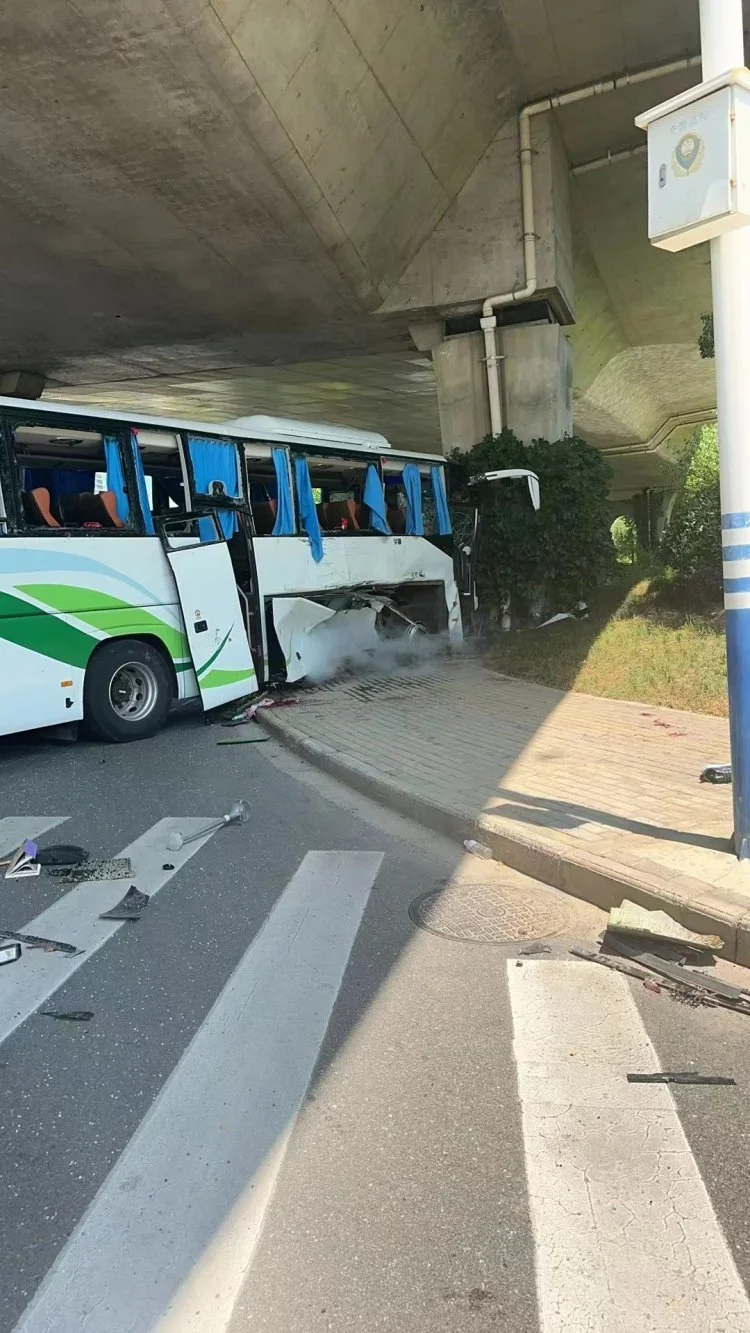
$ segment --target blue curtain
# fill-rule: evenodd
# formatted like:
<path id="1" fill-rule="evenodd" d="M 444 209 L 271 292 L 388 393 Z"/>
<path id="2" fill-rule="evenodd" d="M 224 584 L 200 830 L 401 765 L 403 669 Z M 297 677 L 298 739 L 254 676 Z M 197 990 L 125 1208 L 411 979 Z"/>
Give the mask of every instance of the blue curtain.
<path id="1" fill-rule="evenodd" d="M 142 517 L 147 535 L 155 535 L 154 522 L 149 503 L 144 472 L 137 439 L 136 431 L 131 431 L 130 436 L 131 451 L 136 475 L 137 490 Z"/>
<path id="2" fill-rule="evenodd" d="M 295 474 L 300 518 L 303 526 L 308 536 L 313 557 L 316 562 L 320 562 L 324 556 L 323 542 L 314 499 L 307 460 L 303 458 L 295 458 Z"/>
<path id="3" fill-rule="evenodd" d="M 370 512 L 370 526 L 376 531 L 388 536 L 390 531 L 387 521 L 383 485 L 376 466 L 370 463 L 367 468 L 363 497 L 363 502 Z"/>
<path id="4" fill-rule="evenodd" d="M 438 535 L 446 536 L 451 534 L 452 529 L 446 493 L 444 469 L 439 466 L 431 466 L 431 473 L 432 486 L 435 503 Z"/>
<path id="5" fill-rule="evenodd" d="M 60 468 L 38 469 L 25 468 L 23 478 L 23 486 L 26 491 L 41 487 L 48 490 L 53 501 L 63 496 L 85 492 L 94 492 L 96 474 L 92 471 Z"/>
<path id="6" fill-rule="evenodd" d="M 403 483 L 407 501 L 406 535 L 424 536 L 424 529 L 422 515 L 421 477 L 417 465 L 410 463 L 403 467 Z"/>
<path id="7" fill-rule="evenodd" d="M 238 500 L 240 493 L 237 447 L 232 443 L 188 436 L 188 448 L 192 465 L 196 492 L 211 499 L 211 483 L 220 482 L 227 496 Z M 217 508 L 216 512 L 222 532 L 227 539 L 231 538 L 240 526 L 235 510 Z M 213 535 L 213 526 L 210 522 L 204 526 Z M 206 539 L 201 529 L 201 540 Z"/>
<path id="8" fill-rule="evenodd" d="M 118 518 L 124 523 L 128 521 L 130 514 L 130 507 L 127 494 L 119 440 L 114 437 L 105 437 L 104 442 L 107 488 L 114 493 L 116 500 L 116 510 Z"/>
<path id="9" fill-rule="evenodd" d="M 273 448 L 272 457 L 276 475 L 277 489 L 277 513 L 272 535 L 277 536 L 293 535 L 295 531 L 295 520 L 287 451 L 282 448 Z"/>

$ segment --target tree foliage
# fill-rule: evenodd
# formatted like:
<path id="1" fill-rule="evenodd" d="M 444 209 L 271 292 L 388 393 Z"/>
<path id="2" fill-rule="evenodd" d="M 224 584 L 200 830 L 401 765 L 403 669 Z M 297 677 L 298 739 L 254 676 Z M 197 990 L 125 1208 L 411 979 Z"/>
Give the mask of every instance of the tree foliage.
<path id="1" fill-rule="evenodd" d="M 698 341 L 698 345 L 700 356 L 705 359 L 713 359 L 715 355 L 714 334 L 714 323 L 712 314 L 702 314 L 701 321 L 702 326 Z"/>
<path id="2" fill-rule="evenodd" d="M 597 450 L 578 438 L 567 438 L 554 442 L 536 440 L 526 446 L 509 430 L 497 436 L 487 436 L 466 454 L 455 450 L 450 461 L 459 480 L 499 468 L 528 468 L 539 475 L 542 507 L 537 514 L 532 510 L 526 486 L 517 482 L 495 482 L 472 489 L 480 507 L 481 535 L 478 551 L 477 580 L 482 601 L 499 610 L 509 602 L 513 618 L 526 617 L 533 610 L 548 612 L 565 609 L 590 596 L 594 589 L 613 572 L 615 563 L 608 508 L 609 466 Z"/>
<path id="3" fill-rule="evenodd" d="M 662 544 L 661 554 L 665 562 L 685 577 L 703 576 L 720 583 L 722 570 L 721 511 L 719 487 L 719 456 L 716 426 L 706 426 L 697 432 L 684 461 L 684 476 Z"/>

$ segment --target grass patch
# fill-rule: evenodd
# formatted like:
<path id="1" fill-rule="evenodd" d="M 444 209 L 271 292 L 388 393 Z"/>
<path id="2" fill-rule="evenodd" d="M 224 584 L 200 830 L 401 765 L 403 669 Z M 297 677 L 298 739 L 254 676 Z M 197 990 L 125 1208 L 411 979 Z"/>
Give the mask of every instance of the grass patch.
<path id="1" fill-rule="evenodd" d="M 725 648 L 722 617 L 717 608 L 715 590 L 693 587 L 665 573 L 637 581 L 638 573 L 603 590 L 586 621 L 567 621 L 551 627 L 496 635 L 487 653 L 488 664 L 501 673 L 562 689 L 721 716 L 727 716 Z"/>

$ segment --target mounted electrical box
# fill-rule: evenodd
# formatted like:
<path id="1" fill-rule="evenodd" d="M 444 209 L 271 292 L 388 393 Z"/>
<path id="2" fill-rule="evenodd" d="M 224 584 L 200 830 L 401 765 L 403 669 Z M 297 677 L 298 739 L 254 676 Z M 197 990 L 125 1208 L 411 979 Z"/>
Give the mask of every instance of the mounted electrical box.
<path id="1" fill-rule="evenodd" d="M 691 89 L 637 117 L 635 124 L 648 132 L 648 237 L 655 246 L 671 251 L 679 251 L 750 223 L 750 70 L 737 69 Z"/>

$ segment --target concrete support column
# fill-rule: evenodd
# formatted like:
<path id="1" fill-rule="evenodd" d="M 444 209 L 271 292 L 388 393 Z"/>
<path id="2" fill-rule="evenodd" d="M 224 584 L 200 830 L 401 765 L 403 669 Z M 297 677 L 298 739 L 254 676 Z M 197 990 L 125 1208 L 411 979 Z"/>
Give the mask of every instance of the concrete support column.
<path id="1" fill-rule="evenodd" d="M 504 356 L 503 371 L 505 408 L 504 417 L 506 425 L 523 441 L 541 438 L 553 441 L 572 434 L 572 399 L 573 371 L 571 345 L 559 325 L 555 324 L 513 326 L 503 330 L 499 338 L 500 350 Z"/>
<path id="2" fill-rule="evenodd" d="M 497 332 L 498 350 L 504 358 L 501 371 L 504 424 L 524 441 L 540 438 L 556 440 L 572 433 L 572 358 L 570 344 L 558 324 L 513 326 Z M 455 448 L 468 450 L 491 431 L 484 340 L 480 332 L 445 338 L 432 351 L 437 387 L 443 450 L 446 454 Z"/>
<path id="3" fill-rule="evenodd" d="M 432 352 L 436 379 L 443 453 L 448 455 L 455 447 L 465 451 L 470 449 L 490 432 L 490 423 L 486 365 L 484 359 L 484 338 L 480 332 L 446 338 Z"/>

